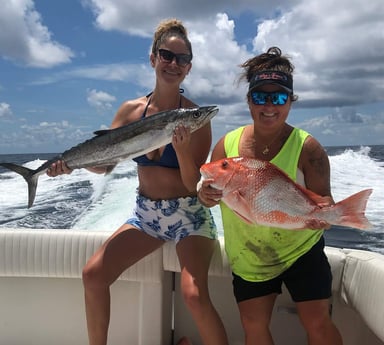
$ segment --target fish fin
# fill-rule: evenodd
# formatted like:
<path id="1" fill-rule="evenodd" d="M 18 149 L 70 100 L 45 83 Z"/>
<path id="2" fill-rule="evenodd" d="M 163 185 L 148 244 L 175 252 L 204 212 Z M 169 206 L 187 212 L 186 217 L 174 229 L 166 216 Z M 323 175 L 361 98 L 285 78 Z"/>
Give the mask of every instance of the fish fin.
<path id="1" fill-rule="evenodd" d="M 33 204 L 36 194 L 37 184 L 39 175 L 35 172 L 37 171 L 22 166 L 11 163 L 0 163 L 0 165 L 10 170 L 11 170 L 20 175 L 25 179 L 28 185 L 28 208 L 30 208 Z"/>
<path id="2" fill-rule="evenodd" d="M 246 223 L 250 225 L 254 225 L 255 223 L 252 221 L 251 221 L 243 216 L 239 213 L 237 211 L 233 210 L 234 213 L 241 219 Z"/>
<path id="3" fill-rule="evenodd" d="M 39 175 L 33 175 L 27 180 L 28 188 L 28 208 L 32 207 L 33 204 L 35 199 L 37 186 L 38 180 Z"/>
<path id="4" fill-rule="evenodd" d="M 335 204 L 333 207 L 338 207 L 341 213 L 340 220 L 337 224 L 338 225 L 346 226 L 358 229 L 364 230 L 372 228 L 372 224 L 368 220 L 365 215 L 366 206 L 368 199 L 372 192 L 372 189 L 367 189 L 354 194 L 343 200 Z"/>
<path id="5" fill-rule="evenodd" d="M 233 205 L 228 205 L 233 211 L 237 216 L 238 216 L 244 221 L 249 224 L 253 224 L 255 223 L 252 219 L 252 212 L 248 202 L 243 196 L 240 191 L 237 190 L 231 193 L 233 198 Z M 240 214 L 239 209 L 241 209 L 241 213 Z"/>
<path id="6" fill-rule="evenodd" d="M 110 165 L 106 166 L 105 176 L 106 175 L 107 175 L 111 173 L 115 167 L 117 165 Z"/>
<path id="7" fill-rule="evenodd" d="M 303 187 L 299 185 L 296 185 L 300 187 L 300 188 L 303 192 L 306 195 L 313 201 L 317 204 L 320 204 L 324 202 L 324 197 L 320 195 L 319 195 L 314 192 Z"/>
<path id="8" fill-rule="evenodd" d="M 105 129 L 103 130 L 99 130 L 92 132 L 95 134 L 93 135 L 100 136 L 104 135 L 111 131 L 110 129 L 109 129 Z"/>

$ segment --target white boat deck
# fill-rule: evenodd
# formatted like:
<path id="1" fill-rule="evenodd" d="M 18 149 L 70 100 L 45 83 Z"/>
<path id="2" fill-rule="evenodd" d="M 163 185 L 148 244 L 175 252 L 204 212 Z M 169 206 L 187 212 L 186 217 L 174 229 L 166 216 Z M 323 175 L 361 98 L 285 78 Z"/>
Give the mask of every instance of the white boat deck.
<path id="1" fill-rule="evenodd" d="M 111 233 L 98 231 L 0 229 L 0 344 L 9 345 L 87 344 L 87 340 L 81 272 L 86 261 Z M 176 340 L 185 335 L 191 338 L 194 345 L 200 345 L 199 336 L 191 318 L 182 301 L 179 286 L 179 267 L 173 244 L 166 244 L 163 248 L 151 254 L 126 271 L 112 287 L 112 310 L 109 343 L 115 345 L 171 345 Z M 345 345 L 384 345 L 384 256 L 371 252 L 327 247 L 326 252 L 329 258 L 334 276 L 332 316 L 342 334 Z M 232 294 L 231 274 L 222 245 L 219 241 L 210 269 L 210 292 L 215 305 L 222 318 L 228 333 L 231 345 L 243 345 L 243 334 L 235 301 Z M 288 294 L 285 290 L 276 303 L 271 326 L 276 345 L 306 345 L 306 339 Z M 177 282 L 173 291 L 173 282 L 174 277 Z"/>

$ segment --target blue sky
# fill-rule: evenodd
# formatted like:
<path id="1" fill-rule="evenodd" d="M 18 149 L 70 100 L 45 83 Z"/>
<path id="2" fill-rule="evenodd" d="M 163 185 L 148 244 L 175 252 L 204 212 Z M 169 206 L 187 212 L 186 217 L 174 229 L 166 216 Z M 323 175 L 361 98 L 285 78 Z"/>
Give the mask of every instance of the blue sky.
<path id="1" fill-rule="evenodd" d="M 193 66 L 183 85 L 187 95 L 200 105 L 219 105 L 220 111 L 213 121 L 214 142 L 227 131 L 250 121 L 245 99 L 246 85 L 237 82 L 241 70 L 238 65 L 250 57 L 265 51 L 269 46 L 277 46 L 290 56 L 296 68 L 294 76 L 295 92 L 299 97 L 290 114 L 288 122 L 307 130 L 325 146 L 338 145 L 363 145 L 384 144 L 384 38 L 384 1 L 335 0 L 212 0 L 208 1 L 170 0 L 71 0 L 59 1 L 37 0 L 8 0 L 2 4 L 0 18 L 0 154 L 14 153 L 61 152 L 92 136 L 93 131 L 109 126 L 116 110 L 124 100 L 147 93 L 154 84 L 154 73 L 149 64 L 149 50 L 154 30 L 161 19 L 175 17 L 182 20 L 188 29 L 194 52 Z"/>

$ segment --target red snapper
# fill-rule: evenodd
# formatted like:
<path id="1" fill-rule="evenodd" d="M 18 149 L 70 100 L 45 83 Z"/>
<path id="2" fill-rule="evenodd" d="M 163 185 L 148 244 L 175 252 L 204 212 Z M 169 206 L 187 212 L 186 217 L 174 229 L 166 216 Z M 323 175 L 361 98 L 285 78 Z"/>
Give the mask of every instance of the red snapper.
<path id="1" fill-rule="evenodd" d="M 371 225 L 365 215 L 366 204 L 373 189 L 363 190 L 331 206 L 319 207 L 318 204 L 321 200 L 321 196 L 301 186 L 290 179 L 286 173 L 268 161 L 241 157 L 226 158 L 213 162 L 204 164 L 200 170 L 203 179 L 214 179 L 210 186 L 223 191 L 222 201 L 240 217 L 248 223 L 257 224 L 288 229 L 306 229 L 306 222 L 313 219 L 322 220 L 332 225 L 346 226 L 359 229 L 369 229 Z"/>

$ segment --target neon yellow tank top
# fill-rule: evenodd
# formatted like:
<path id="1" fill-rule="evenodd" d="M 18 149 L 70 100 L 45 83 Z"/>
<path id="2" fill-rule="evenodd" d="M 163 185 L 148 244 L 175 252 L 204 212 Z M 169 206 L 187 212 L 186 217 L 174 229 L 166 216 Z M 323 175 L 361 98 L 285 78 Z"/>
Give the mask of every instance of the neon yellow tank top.
<path id="1" fill-rule="evenodd" d="M 296 231 L 257 225 L 249 225 L 236 216 L 222 201 L 220 204 L 224 229 L 225 249 L 233 272 L 245 280 L 255 282 L 269 280 L 279 275 L 286 270 L 300 257 L 312 248 L 315 243 L 322 237 L 323 231 L 301 230 Z M 271 161 L 275 165 L 285 171 L 292 180 L 296 181 L 298 161 L 305 140 L 309 134 L 301 129 L 295 128 L 280 151 Z M 226 134 L 224 145 L 227 158 L 239 156 L 239 141 L 245 127 L 241 127 Z"/>

